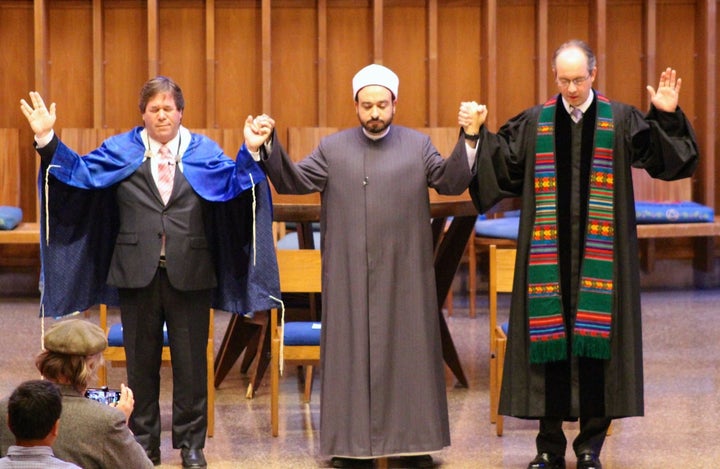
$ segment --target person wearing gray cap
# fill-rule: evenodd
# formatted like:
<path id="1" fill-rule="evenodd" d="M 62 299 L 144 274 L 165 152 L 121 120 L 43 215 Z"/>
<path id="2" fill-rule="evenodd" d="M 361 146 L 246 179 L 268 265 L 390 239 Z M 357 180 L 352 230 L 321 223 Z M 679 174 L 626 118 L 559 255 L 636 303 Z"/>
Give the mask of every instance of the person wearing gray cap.
<path id="1" fill-rule="evenodd" d="M 428 186 L 443 194 L 460 194 L 467 188 L 473 173 L 476 126 L 467 125 L 460 129 L 457 144 L 448 159 L 442 157 L 425 134 L 393 123 L 398 98 L 399 78 L 392 70 L 376 63 L 360 69 L 352 80 L 354 106 L 360 125 L 325 137 L 311 154 L 295 165 L 275 137 L 257 155 L 278 192 L 301 194 L 320 191 L 322 200 L 321 230 L 323 269 L 321 346 L 322 390 L 320 397 L 320 453 L 330 456 L 333 467 L 371 467 L 375 458 L 391 458 L 404 467 L 432 467 L 432 453 L 450 444 L 446 389 L 437 306 Z M 275 121 L 265 115 L 246 119 L 246 132 L 271 133 Z"/>
<path id="2" fill-rule="evenodd" d="M 58 458 L 74 463 L 86 469 L 101 469 L 152 468 L 153 464 L 126 424 L 134 405 L 133 392 L 126 386 L 121 384 L 121 396 L 116 405 L 108 405 L 86 398 L 84 394 L 91 381 L 95 379 L 97 367 L 103 362 L 102 353 L 107 346 L 107 339 L 102 329 L 89 321 L 78 319 L 68 319 L 52 324 L 43 337 L 44 350 L 36 357 L 35 364 L 43 377 L 57 385 L 63 397 L 62 416 L 62 429 L 53 445 L 53 451 Z M 14 437 L 6 425 L 8 399 L 3 399 L 0 403 L 0 456 L 6 455 L 10 445 L 14 444 Z"/>

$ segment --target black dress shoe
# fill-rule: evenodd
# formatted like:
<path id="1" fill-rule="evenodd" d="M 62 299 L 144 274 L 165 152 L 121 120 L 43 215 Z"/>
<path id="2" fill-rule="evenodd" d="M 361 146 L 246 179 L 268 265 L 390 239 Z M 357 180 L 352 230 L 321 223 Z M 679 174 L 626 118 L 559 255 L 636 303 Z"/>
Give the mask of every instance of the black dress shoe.
<path id="1" fill-rule="evenodd" d="M 405 456 L 398 458 L 402 465 L 399 467 L 408 468 L 434 468 L 434 463 L 432 457 L 429 455 L 415 455 L 411 456 Z"/>
<path id="2" fill-rule="evenodd" d="M 150 461 L 152 462 L 154 466 L 159 466 L 161 463 L 161 456 L 160 449 L 158 446 L 157 448 L 147 449 L 145 449 L 145 452 Z"/>
<path id="3" fill-rule="evenodd" d="M 579 454 L 578 456 L 577 465 L 577 469 L 602 469 L 602 465 L 597 455 L 591 452 Z"/>
<path id="4" fill-rule="evenodd" d="M 331 464 L 333 468 L 373 468 L 373 459 L 363 459 L 340 457 L 331 457 Z"/>
<path id="5" fill-rule="evenodd" d="M 564 456 L 560 456 L 548 453 L 539 453 L 528 465 L 527 469 L 565 469 L 565 461 Z"/>
<path id="6" fill-rule="evenodd" d="M 182 468 L 206 468 L 207 464 L 204 455 L 203 450 L 201 449 L 181 448 Z"/>

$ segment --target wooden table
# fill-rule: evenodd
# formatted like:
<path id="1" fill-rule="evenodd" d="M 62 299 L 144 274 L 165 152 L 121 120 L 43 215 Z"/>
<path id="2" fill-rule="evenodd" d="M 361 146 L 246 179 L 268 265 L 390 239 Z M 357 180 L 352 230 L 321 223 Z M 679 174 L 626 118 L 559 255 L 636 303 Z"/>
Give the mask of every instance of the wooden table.
<path id="1" fill-rule="evenodd" d="M 443 355 L 444 360 L 462 386 L 467 387 L 468 383 L 464 373 L 442 310 L 443 304 L 448 293 L 470 235 L 474 228 L 477 212 L 467 193 L 459 196 L 440 196 L 434 190 L 430 190 L 431 211 L 433 238 L 435 247 L 434 264 L 436 276 L 437 297 Z M 233 315 L 228 326 L 215 362 L 215 387 L 220 384 L 244 349 L 249 347 L 240 370 L 246 372 L 257 350 L 252 340 L 256 333 L 264 336 L 257 367 L 248 389 L 247 397 L 252 397 L 260 382 L 269 362 L 269 334 L 264 334 L 264 328 L 255 320 L 251 321 L 239 315 Z M 320 221 L 320 208 L 319 195 L 313 194 L 305 196 L 273 196 L 273 220 L 281 222 L 298 222 L 298 240 L 301 248 L 314 248 L 311 223 Z M 262 320 L 267 321 L 267 312 L 261 312 Z M 446 222 L 452 217 L 451 223 Z"/>

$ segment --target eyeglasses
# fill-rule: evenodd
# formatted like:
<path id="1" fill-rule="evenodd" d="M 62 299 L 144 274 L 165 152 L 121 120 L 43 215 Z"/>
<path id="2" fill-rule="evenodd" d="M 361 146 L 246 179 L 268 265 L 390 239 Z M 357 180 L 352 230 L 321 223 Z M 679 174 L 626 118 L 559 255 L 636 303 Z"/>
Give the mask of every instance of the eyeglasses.
<path id="1" fill-rule="evenodd" d="M 590 74 L 586 75 L 588 76 L 575 78 L 571 80 L 564 78 L 557 79 L 556 82 L 560 87 L 565 88 L 569 87 L 571 83 L 578 87 L 590 78 Z"/>

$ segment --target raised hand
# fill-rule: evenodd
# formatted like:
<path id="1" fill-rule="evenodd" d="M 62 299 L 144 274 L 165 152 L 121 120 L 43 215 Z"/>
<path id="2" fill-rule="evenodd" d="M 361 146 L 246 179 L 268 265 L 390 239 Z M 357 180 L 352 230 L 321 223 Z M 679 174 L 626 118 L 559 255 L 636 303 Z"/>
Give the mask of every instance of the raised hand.
<path id="1" fill-rule="evenodd" d="M 661 73 L 657 91 L 648 84 L 647 88 L 651 102 L 658 110 L 668 112 L 674 112 L 677 108 L 681 86 L 681 78 L 677 78 L 676 70 L 669 67 Z"/>
<path id="2" fill-rule="evenodd" d="M 32 90 L 29 94 L 32 105 L 28 103 L 25 99 L 20 99 L 20 106 L 21 110 L 27 119 L 35 135 L 40 138 L 45 136 L 52 130 L 56 120 L 56 104 L 52 103 L 48 109 L 39 93 Z"/>
<path id="3" fill-rule="evenodd" d="M 473 101 L 471 102 L 462 102 L 458 114 L 458 123 L 464 130 L 465 134 L 474 135 L 478 133 L 480 128 L 484 123 L 487 117 L 488 112 L 485 105 L 481 105 Z"/>
<path id="4" fill-rule="evenodd" d="M 267 115 L 263 114 L 256 117 L 249 115 L 245 121 L 244 130 L 244 135 L 246 146 L 249 151 L 257 152 L 261 146 L 270 138 L 274 129 L 275 121 Z"/>

